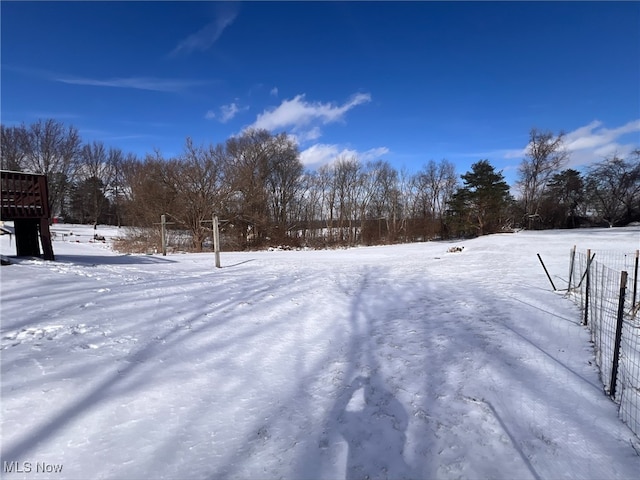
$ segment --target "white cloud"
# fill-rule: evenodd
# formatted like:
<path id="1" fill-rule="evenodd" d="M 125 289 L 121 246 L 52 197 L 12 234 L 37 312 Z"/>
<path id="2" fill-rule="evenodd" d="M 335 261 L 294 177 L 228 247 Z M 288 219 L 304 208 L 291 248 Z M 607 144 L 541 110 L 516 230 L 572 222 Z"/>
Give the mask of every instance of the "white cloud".
<path id="1" fill-rule="evenodd" d="M 44 78 L 49 81 L 59 82 L 68 84 L 117 88 L 125 88 L 143 90 L 166 92 L 180 92 L 190 87 L 206 85 L 210 81 L 169 78 L 145 77 L 134 77 L 94 78 L 66 74 L 47 70 L 9 66 L 3 67 L 26 75 Z"/>
<path id="2" fill-rule="evenodd" d="M 491 152 L 480 154 L 480 156 L 484 155 L 483 159 L 484 158 L 492 156 L 497 153 L 502 156 L 506 159 L 519 159 L 524 158 L 527 152 L 527 147 L 519 149 L 514 149 L 500 150 L 495 152 Z"/>
<path id="3" fill-rule="evenodd" d="M 370 94 L 359 93 L 353 96 L 343 105 L 336 105 L 331 103 L 307 102 L 304 94 L 297 95 L 292 99 L 285 100 L 277 107 L 259 114 L 256 120 L 249 128 L 264 129 L 271 131 L 279 129 L 291 128 L 293 132 L 300 132 L 306 127 L 313 125 L 310 131 L 317 139 L 320 135 L 318 124 L 322 125 L 342 121 L 347 112 L 356 106 L 371 101 Z"/>
<path id="4" fill-rule="evenodd" d="M 604 127 L 603 122 L 595 120 L 588 124 L 565 134 L 564 145 L 570 155 L 567 167 L 577 167 L 590 165 L 614 154 L 624 157 L 640 145 L 640 137 L 636 135 L 632 142 L 624 138 L 629 135 L 640 131 L 640 119 L 629 122 L 621 126 L 611 129 Z M 521 159 L 525 157 L 528 146 L 521 149 L 512 149 L 500 151 L 505 159 Z"/>
<path id="5" fill-rule="evenodd" d="M 348 157 L 346 158 L 356 157 L 365 162 L 371 160 L 376 160 L 390 151 L 387 147 L 379 147 L 360 152 L 356 150 L 345 148 L 335 144 L 315 144 L 300 153 L 300 159 L 304 166 L 317 168 L 322 165 L 329 164 L 341 157 Z"/>
<path id="6" fill-rule="evenodd" d="M 227 105 L 223 105 L 219 108 L 220 112 L 221 113 L 217 114 L 212 110 L 208 110 L 205 115 L 205 119 L 213 119 L 217 118 L 221 123 L 225 123 L 234 118 L 237 114 L 245 111 L 249 109 L 249 106 L 241 107 L 234 102 Z"/>
<path id="7" fill-rule="evenodd" d="M 190 53 L 196 50 L 204 51 L 210 48 L 220 37 L 226 28 L 232 24 L 237 15 L 237 6 L 231 6 L 231 10 L 221 11 L 216 19 L 206 25 L 198 31 L 190 35 L 178 43 L 178 45 L 170 52 L 169 56 L 175 56 L 181 53 Z"/>
<path id="8" fill-rule="evenodd" d="M 292 135 L 297 139 L 298 143 L 304 143 L 304 142 L 316 140 L 322 136 L 322 133 L 319 127 L 316 126 L 309 130 L 301 132 L 297 135 Z"/>
<path id="9" fill-rule="evenodd" d="M 300 153 L 300 159 L 304 166 L 318 166 L 330 163 L 337 157 L 340 148 L 336 145 L 319 144 L 315 144 Z"/>
<path id="10" fill-rule="evenodd" d="M 628 155 L 632 150 L 640 145 L 640 137 L 635 135 L 635 143 L 629 143 L 622 138 L 635 132 L 640 132 L 640 119 L 625 123 L 627 124 L 611 129 L 604 127 L 602 122 L 598 121 L 594 121 L 567 134 L 565 140 L 566 149 L 571 153 L 570 165 L 575 166 L 588 165 L 601 160 L 614 154 L 624 157 Z"/>
<path id="11" fill-rule="evenodd" d="M 189 87 L 203 84 L 203 82 L 199 81 L 172 79 L 164 79 L 149 77 L 136 77 L 103 79 L 98 79 L 82 77 L 66 76 L 57 76 L 52 79 L 59 82 L 70 84 L 119 88 L 125 88 L 154 91 L 167 92 L 179 92 Z"/>
<path id="12" fill-rule="evenodd" d="M 379 147 L 371 149 L 365 151 L 360 154 L 360 158 L 365 161 L 372 160 L 378 160 L 382 156 L 387 154 L 391 151 L 386 147 Z"/>
<path id="13" fill-rule="evenodd" d="M 248 109 L 248 107 L 240 108 L 236 103 L 232 103 L 228 105 L 223 105 L 221 108 L 221 115 L 220 122 L 225 123 L 233 118 L 240 112 Z"/>

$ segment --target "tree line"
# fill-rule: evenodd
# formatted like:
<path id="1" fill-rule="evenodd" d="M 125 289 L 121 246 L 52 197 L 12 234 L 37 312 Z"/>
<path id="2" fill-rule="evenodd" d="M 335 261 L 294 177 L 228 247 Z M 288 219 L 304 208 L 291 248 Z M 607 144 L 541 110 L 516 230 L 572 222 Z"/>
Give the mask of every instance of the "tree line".
<path id="1" fill-rule="evenodd" d="M 297 144 L 285 133 L 273 134 L 265 130 L 248 130 L 219 144 L 197 145 L 188 137 L 180 154 L 167 159 L 158 150 L 140 157 L 97 141 L 83 142 L 77 130 L 51 118 L 20 126 L 1 126 L 1 169 L 47 174 L 52 212 L 67 222 L 105 224 L 156 229 L 161 215 L 166 214 L 174 230 L 188 231 L 192 249 L 200 251 L 210 235 L 212 215 L 219 215 L 227 248 L 239 249 L 278 245 L 314 246 L 378 244 L 476 236 L 522 228 L 569 228 L 593 225 L 621 225 L 640 220 L 640 148 L 625 158 L 614 155 L 594 164 L 585 173 L 565 168 L 569 157 L 563 145 L 564 135 L 532 129 L 526 154 L 519 167 L 514 196 L 503 175 L 486 158 L 473 164 L 470 171 L 458 175 L 453 162 L 428 160 L 417 173 L 397 169 L 385 160 L 363 161 L 356 156 L 340 156 L 315 170 L 304 169 Z"/>

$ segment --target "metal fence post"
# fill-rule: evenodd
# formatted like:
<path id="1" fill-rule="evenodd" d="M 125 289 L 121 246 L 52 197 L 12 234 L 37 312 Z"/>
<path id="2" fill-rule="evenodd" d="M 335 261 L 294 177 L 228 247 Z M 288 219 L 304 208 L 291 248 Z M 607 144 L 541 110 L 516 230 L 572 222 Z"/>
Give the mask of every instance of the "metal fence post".
<path id="1" fill-rule="evenodd" d="M 554 291 L 556 291 L 556 288 L 546 267 L 544 263 L 539 254 L 537 254 L 537 256 L 545 272 L 547 277 L 551 284 Z"/>
<path id="2" fill-rule="evenodd" d="M 587 249 L 587 266 L 585 274 L 586 274 L 585 295 L 585 299 L 583 325 L 587 326 L 588 322 L 589 299 L 590 281 L 591 254 L 591 249 Z"/>
<path id="3" fill-rule="evenodd" d="M 617 315 L 617 322 L 615 340 L 612 368 L 610 383 L 609 393 L 610 397 L 615 399 L 619 357 L 624 315 L 624 306 L 626 291 L 626 286 L 628 274 L 626 271 L 621 271 L 619 301 Z"/>
<path id="4" fill-rule="evenodd" d="M 576 249 L 576 245 L 574 245 L 570 253 L 570 269 L 568 283 L 567 292 L 569 293 L 571 290 L 571 285 L 574 267 L 575 261 Z"/>
<path id="5" fill-rule="evenodd" d="M 633 288 L 632 307 L 632 311 L 636 312 L 635 311 L 637 294 L 638 276 L 639 264 L 640 250 L 636 250 L 634 270 L 634 283 Z"/>

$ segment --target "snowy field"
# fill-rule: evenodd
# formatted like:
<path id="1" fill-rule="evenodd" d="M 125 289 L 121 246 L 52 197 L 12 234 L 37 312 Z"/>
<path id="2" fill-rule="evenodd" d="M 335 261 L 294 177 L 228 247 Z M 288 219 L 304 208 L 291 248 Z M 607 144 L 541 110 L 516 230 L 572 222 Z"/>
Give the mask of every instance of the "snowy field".
<path id="1" fill-rule="evenodd" d="M 89 243 L 94 231 L 79 226 L 57 225 L 56 263 L 24 258 L 1 268 L 1 341 L 2 479 L 409 479 L 638 479 L 640 472 L 640 442 L 617 417 L 616 405 L 604 396 L 587 330 L 579 325 L 578 308 L 560 292 L 553 292 L 537 258 L 539 252 L 559 289 L 567 286 L 570 247 L 631 251 L 640 248 L 640 228 L 531 232 L 490 236 L 462 242 L 440 242 L 321 251 L 222 252 L 222 269 L 215 269 L 213 254 L 117 255 L 103 243 Z M 15 239 L 0 236 L 0 254 L 15 255 Z M 117 231 L 98 227 L 97 234 L 111 238 Z M 446 253 L 450 246 L 464 245 L 462 253 Z M 76 233 L 62 239 L 62 231 Z"/>

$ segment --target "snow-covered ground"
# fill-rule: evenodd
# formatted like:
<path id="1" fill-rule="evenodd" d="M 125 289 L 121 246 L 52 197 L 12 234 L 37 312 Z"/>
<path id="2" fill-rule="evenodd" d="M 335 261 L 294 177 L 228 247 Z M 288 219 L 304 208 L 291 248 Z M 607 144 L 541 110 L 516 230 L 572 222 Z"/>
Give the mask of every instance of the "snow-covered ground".
<path id="1" fill-rule="evenodd" d="M 222 253 L 222 269 L 215 269 L 213 254 L 117 255 L 102 243 L 89 243 L 93 230 L 69 225 L 53 227 L 76 235 L 54 240 L 55 262 L 25 259 L 1 268 L 1 342 L 2 478 L 111 479 L 375 479 L 384 478 L 455 479 L 632 479 L 640 475 L 640 442 L 618 418 L 615 404 L 604 396 L 587 330 L 579 324 L 578 307 L 551 288 L 535 253 L 540 253 L 559 289 L 567 286 L 570 247 L 630 251 L 640 248 L 640 228 L 531 232 L 490 236 L 462 242 L 437 242 L 340 250 Z M 15 255 L 15 246 L 6 234 L 0 238 L 0 254 Z M 97 233 L 109 238 L 115 231 L 98 227 Z M 463 252 L 447 253 L 454 245 L 464 245 Z"/>

